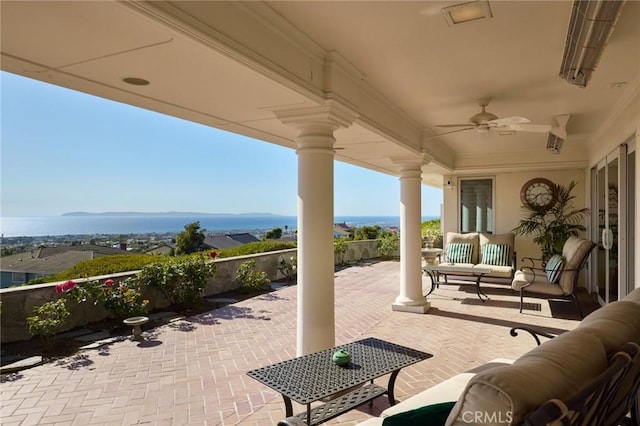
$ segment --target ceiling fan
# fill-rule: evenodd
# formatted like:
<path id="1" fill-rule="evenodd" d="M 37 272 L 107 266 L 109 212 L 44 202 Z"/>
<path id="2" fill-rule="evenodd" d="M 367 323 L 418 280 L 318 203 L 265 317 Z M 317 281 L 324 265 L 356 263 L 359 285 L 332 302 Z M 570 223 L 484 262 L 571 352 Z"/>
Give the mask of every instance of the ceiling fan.
<path id="1" fill-rule="evenodd" d="M 476 129 L 479 132 L 487 132 L 491 129 L 510 131 L 514 131 L 546 133 L 551 130 L 551 126 L 542 124 L 531 124 L 530 120 L 523 117 L 515 116 L 501 118 L 485 110 L 491 99 L 483 99 L 478 102 L 482 111 L 470 117 L 467 123 L 461 124 L 449 124 L 437 125 L 436 127 L 450 128 L 455 127 L 461 127 L 461 128 L 447 132 L 431 136 L 431 138 L 464 131 Z"/>

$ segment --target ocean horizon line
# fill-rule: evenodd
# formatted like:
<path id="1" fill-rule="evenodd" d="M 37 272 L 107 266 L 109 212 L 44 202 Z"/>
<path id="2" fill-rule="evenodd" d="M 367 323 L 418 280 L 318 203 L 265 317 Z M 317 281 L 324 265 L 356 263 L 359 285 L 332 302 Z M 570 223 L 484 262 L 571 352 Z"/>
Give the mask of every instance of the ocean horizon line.
<path id="1" fill-rule="evenodd" d="M 197 221 L 205 231 L 215 233 L 228 233 L 271 230 L 278 227 L 292 231 L 297 230 L 297 216 L 275 215 L 206 215 L 129 215 L 117 216 L 111 215 L 45 216 L 1 217 L 0 232 L 4 238 L 25 237 L 39 237 L 69 235 L 143 234 L 155 234 L 177 233 L 183 231 L 186 225 Z M 400 217 L 384 215 L 335 215 L 333 223 L 345 223 L 354 227 L 368 226 L 399 227 Z M 422 216 L 422 221 L 440 218 L 440 216 Z"/>

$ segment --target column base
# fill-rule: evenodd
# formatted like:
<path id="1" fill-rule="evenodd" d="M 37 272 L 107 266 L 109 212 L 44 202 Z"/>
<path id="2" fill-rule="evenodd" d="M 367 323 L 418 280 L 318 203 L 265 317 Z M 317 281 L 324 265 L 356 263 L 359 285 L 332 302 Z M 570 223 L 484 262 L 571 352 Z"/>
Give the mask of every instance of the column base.
<path id="1" fill-rule="evenodd" d="M 430 308 L 430 302 L 425 300 L 424 304 L 414 305 L 408 305 L 396 302 L 392 303 L 392 311 L 403 312 L 415 313 L 420 314 L 425 314 Z"/>

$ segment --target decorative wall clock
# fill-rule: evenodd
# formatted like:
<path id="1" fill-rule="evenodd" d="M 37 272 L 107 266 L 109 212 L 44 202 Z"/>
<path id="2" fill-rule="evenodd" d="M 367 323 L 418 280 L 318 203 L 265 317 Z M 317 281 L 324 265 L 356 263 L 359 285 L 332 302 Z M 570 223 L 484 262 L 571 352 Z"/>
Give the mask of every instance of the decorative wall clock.
<path id="1" fill-rule="evenodd" d="M 526 182 L 523 186 L 520 193 L 520 197 L 523 204 L 528 205 L 532 207 L 549 208 L 556 202 L 556 196 L 557 196 L 554 183 L 545 178 L 535 178 Z"/>

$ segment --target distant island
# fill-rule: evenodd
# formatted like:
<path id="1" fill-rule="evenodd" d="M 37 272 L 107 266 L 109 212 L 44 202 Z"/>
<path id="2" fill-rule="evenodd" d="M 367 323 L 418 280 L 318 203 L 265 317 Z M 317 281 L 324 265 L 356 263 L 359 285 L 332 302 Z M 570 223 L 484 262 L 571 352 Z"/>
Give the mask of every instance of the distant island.
<path id="1" fill-rule="evenodd" d="M 190 212 L 178 212 L 174 211 L 164 212 L 100 212 L 96 213 L 79 211 L 77 212 L 70 212 L 64 213 L 60 216 L 163 216 L 186 217 L 202 216 L 221 217 L 235 217 L 239 216 L 244 217 L 262 217 L 269 216 L 276 217 L 283 216 L 270 213 L 262 213 L 258 212 L 248 213 L 212 213 Z"/>

